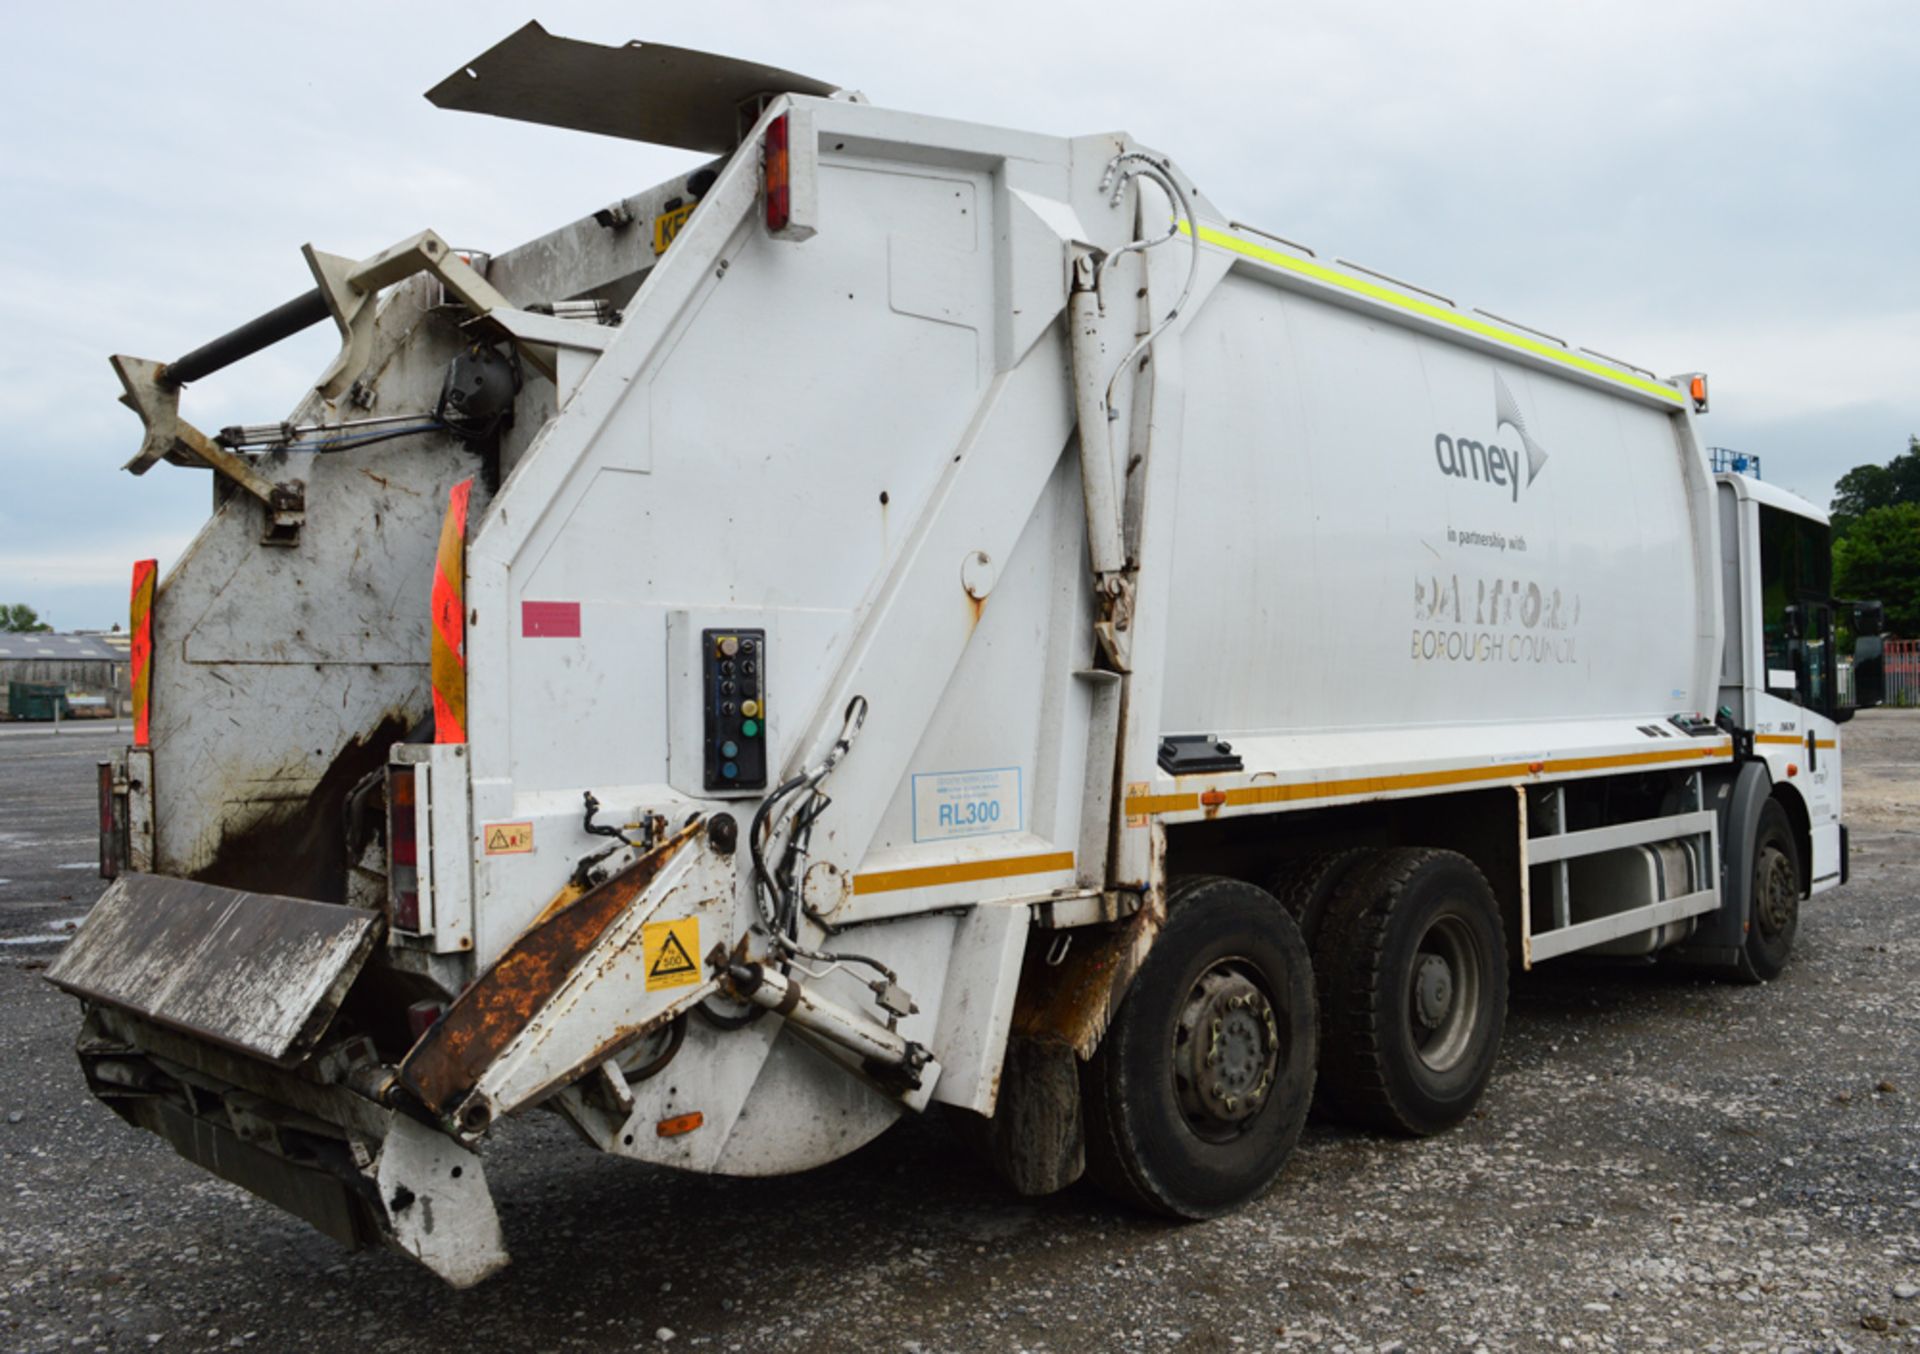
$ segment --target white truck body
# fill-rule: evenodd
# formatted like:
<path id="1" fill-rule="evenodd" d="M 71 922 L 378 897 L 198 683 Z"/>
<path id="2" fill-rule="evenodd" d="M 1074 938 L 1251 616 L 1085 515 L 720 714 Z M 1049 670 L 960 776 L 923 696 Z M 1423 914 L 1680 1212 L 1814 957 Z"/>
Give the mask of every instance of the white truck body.
<path id="1" fill-rule="evenodd" d="M 350 1241 L 387 1240 L 463 1284 L 505 1260 L 473 1146 L 498 1116 L 546 1105 L 609 1153 L 692 1170 L 753 1175 L 801 1170 L 844 1154 L 934 1099 L 1004 1124 L 1017 1040 L 1092 1056 L 1166 922 L 1169 878 L 1210 873 L 1257 879 L 1328 842 L 1457 851 L 1486 877 L 1518 963 L 1598 947 L 1732 963 L 1747 931 L 1745 864 L 1724 868 L 1756 792 L 1798 811 L 1803 894 L 1839 882 L 1843 850 L 1834 716 L 1766 691 L 1756 503 L 1819 519 L 1764 485 L 1710 474 L 1693 422 L 1705 394 L 1233 223 L 1170 164 L 1119 134 L 1063 139 L 908 115 L 759 67 L 737 143 L 699 186 L 678 179 L 468 269 L 430 235 L 367 262 L 308 252 L 344 350 L 278 444 L 230 471 L 163 399 L 165 368 L 117 358 L 150 429 L 145 459 L 208 463 L 235 486 L 152 600 L 151 735 L 121 763 L 116 823 L 128 869 L 51 976 L 90 1005 L 82 1053 L 104 1098 L 179 1144 L 231 1132 L 296 1175 L 314 1164 L 232 1109 L 236 1094 L 294 1105 L 328 1163 L 321 1186 L 242 1180 Z M 334 938 L 305 985 L 194 975 L 206 938 L 169 929 L 147 893 L 193 880 L 221 917 L 296 915 Z M 825 806 L 793 869 L 793 934 L 775 939 L 751 845 L 773 788 L 822 765 Z M 447 364 L 476 341 L 520 363 L 510 422 L 480 454 L 437 419 Z M 531 26 L 475 63 L 482 95 L 507 66 L 672 53 L 560 43 Z M 450 491 L 473 480 L 459 577 L 434 585 Z M 1168 735 L 1206 735 L 1238 763 L 1195 773 L 1161 759 Z M 765 747 L 765 781 L 718 790 L 723 754 L 745 737 Z M 425 1236 L 398 1202 L 433 1188 L 469 1221 Z M 757 651 L 757 730 L 714 703 Z M 548 85 L 527 116 L 610 131 Z M 398 910 L 397 838 L 413 831 L 418 912 Z M 463 658 L 460 690 L 436 688 L 435 630 Z M 170 989 L 127 957 L 135 933 L 173 969 Z M 355 418 L 434 425 L 356 445 Z M 776 151 L 784 220 L 769 226 Z"/>

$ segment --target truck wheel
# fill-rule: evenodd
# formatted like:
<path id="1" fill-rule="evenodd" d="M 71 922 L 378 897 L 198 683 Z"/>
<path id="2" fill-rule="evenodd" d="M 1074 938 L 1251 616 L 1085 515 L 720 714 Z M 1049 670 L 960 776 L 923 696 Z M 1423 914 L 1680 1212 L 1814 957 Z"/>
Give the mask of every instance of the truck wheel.
<path id="1" fill-rule="evenodd" d="M 1263 1193 L 1277 1177 L 1300 1135 L 1314 1081 L 1317 1032 L 1311 963 L 1295 922 L 1271 895 L 1243 881 L 1201 876 L 1177 882 L 1169 892 L 1169 918 L 1135 977 L 1094 1057 L 1081 1070 L 1089 1175 L 1110 1194 L 1148 1210 L 1180 1218 L 1215 1217 Z"/>
<path id="2" fill-rule="evenodd" d="M 1473 862 L 1451 851 L 1401 848 L 1388 851 L 1339 891 L 1327 917 L 1319 953 L 1325 1003 L 1321 1089 L 1329 1108 L 1351 1123 L 1413 1135 L 1430 1135 L 1457 1123 L 1473 1109 L 1490 1078 L 1504 1024 L 1508 980 L 1504 931 L 1494 896 Z"/>
<path id="3" fill-rule="evenodd" d="M 1359 866 L 1376 855 L 1372 849 L 1360 847 L 1315 854 L 1289 862 L 1271 877 L 1268 889 L 1294 919 L 1311 954 L 1316 949 L 1323 921 L 1331 899 L 1342 882 Z"/>
<path id="4" fill-rule="evenodd" d="M 1738 977 L 1747 982 L 1756 983 L 1772 980 L 1784 970 L 1796 935 L 1801 888 L 1801 875 L 1798 849 L 1785 811 L 1777 800 L 1769 800 L 1762 806 L 1755 838 L 1750 912 L 1746 934 L 1737 964 Z"/>

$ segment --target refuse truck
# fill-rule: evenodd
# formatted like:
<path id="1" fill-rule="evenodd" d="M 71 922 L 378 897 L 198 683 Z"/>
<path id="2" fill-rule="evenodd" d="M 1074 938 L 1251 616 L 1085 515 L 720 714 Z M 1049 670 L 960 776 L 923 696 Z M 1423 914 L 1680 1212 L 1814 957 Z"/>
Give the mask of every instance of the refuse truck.
<path id="1" fill-rule="evenodd" d="M 690 150 L 690 170 L 512 249 L 422 231 L 366 259 L 304 249 L 314 289 L 173 362 L 112 358 L 145 437 L 128 470 L 210 469 L 213 514 L 163 579 L 150 560 L 133 569 L 134 742 L 100 772 L 103 896 L 46 976 L 82 1003 L 78 1058 L 98 1099 L 194 1161 L 354 1246 L 390 1245 L 461 1287 L 507 1263 L 484 1164 L 505 1119 L 544 1109 L 604 1153 L 685 1171 L 763 1177 L 821 1165 L 940 1105 L 1015 1191 L 1037 1196 L 1088 1177 L 1123 1200 L 1179 1219 L 1215 1216 L 1261 1195 L 1279 1176 L 1310 1108 L 1392 1134 L 1433 1135 L 1467 1116 L 1489 1086 L 1512 972 L 1574 955 L 1682 962 L 1761 982 L 1787 965 L 1802 902 L 1847 878 L 1838 725 L 1878 690 L 1876 608 L 1833 599 L 1825 516 L 1755 477 L 1712 473 L 1699 434 L 1707 377 L 1660 375 L 1237 221 L 1168 157 L 1120 133 L 1062 138 L 903 113 L 790 71 L 659 45 L 596 46 L 526 25 L 429 92 L 436 106 Z M 303 327 L 332 323 L 340 351 L 286 419 L 205 432 L 186 418 L 184 389 Z M 1837 681 L 1844 632 L 1855 635 L 1850 703 Z"/>

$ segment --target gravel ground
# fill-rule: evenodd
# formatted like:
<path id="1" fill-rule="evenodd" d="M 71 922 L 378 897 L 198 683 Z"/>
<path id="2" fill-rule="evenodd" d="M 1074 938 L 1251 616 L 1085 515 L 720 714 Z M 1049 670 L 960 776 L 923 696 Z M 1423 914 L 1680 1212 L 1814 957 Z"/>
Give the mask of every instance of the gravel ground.
<path id="1" fill-rule="evenodd" d="M 353 1254 L 179 1160 L 159 1140 L 125 1126 L 87 1096 L 69 1050 L 77 1011 L 37 974 L 100 883 L 73 863 L 92 859 L 90 768 L 110 739 L 0 737 L 0 940 L 0 987 L 0 1347 L 27 1349 L 356 1348 L 360 1350 L 635 1348 L 785 1349 L 1820 1350 L 1920 1348 L 1920 947 L 1908 923 L 1920 873 L 1920 713 L 1867 712 L 1846 729 L 1854 882 L 1806 906 L 1795 963 L 1767 988 L 1732 987 L 1655 967 L 1549 967 L 1518 980 L 1500 1069 L 1477 1117 L 1439 1139 L 1407 1143 L 1313 1125 L 1276 1191 L 1240 1214 L 1205 1224 L 1172 1226 L 1126 1214 L 1083 1188 L 1038 1203 L 1013 1200 L 933 1122 L 906 1124 L 846 1161 L 795 1179 L 741 1182 L 682 1177 L 598 1157 L 545 1117 L 504 1126 L 488 1165 L 516 1263 L 481 1289 L 458 1295 L 393 1254 Z"/>

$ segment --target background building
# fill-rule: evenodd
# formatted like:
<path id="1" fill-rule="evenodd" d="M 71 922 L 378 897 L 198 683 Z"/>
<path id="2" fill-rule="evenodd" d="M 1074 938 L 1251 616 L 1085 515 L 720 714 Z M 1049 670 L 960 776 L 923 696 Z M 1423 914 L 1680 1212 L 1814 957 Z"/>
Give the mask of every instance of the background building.
<path id="1" fill-rule="evenodd" d="M 124 632 L 65 634 L 46 632 L 27 633 L 0 633 L 0 719 L 25 716 L 26 707 L 11 689 L 14 684 L 63 687 L 67 704 L 60 717 L 111 717 L 129 712 L 129 636 Z M 35 704 L 50 707 L 39 717 L 51 718 L 50 703 L 43 699 Z"/>

